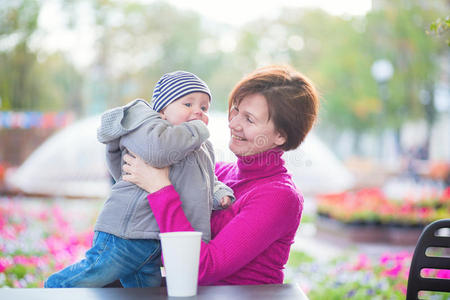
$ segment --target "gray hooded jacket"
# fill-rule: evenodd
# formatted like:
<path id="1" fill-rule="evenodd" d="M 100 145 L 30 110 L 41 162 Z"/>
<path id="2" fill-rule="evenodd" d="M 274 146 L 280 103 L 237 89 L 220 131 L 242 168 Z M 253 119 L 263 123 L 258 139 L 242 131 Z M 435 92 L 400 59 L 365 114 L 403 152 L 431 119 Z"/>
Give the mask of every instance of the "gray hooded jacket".
<path id="1" fill-rule="evenodd" d="M 224 184 L 218 181 L 214 173 L 215 160 L 212 145 L 208 140 L 209 132 L 205 124 L 199 120 L 195 120 L 172 126 L 168 121 L 161 119 L 160 114 L 154 111 L 145 100 L 138 99 L 124 106 L 112 109 L 104 113 L 101 118 L 101 124 L 97 132 L 98 140 L 106 145 L 107 165 L 110 173 L 116 182 L 113 186 L 109 197 L 106 201 L 95 225 L 95 230 L 110 233 L 122 238 L 133 239 L 158 239 L 159 228 L 151 210 L 146 197 L 148 193 L 134 184 L 122 180 L 123 155 L 130 151 L 138 155 L 151 165 L 157 167 L 171 166 L 169 177 L 182 202 L 183 210 L 194 229 L 203 233 L 202 238 L 207 243 L 210 239 L 210 218 L 212 209 L 220 209 L 219 202 L 223 196 L 229 196 L 234 200 L 233 191 Z"/>

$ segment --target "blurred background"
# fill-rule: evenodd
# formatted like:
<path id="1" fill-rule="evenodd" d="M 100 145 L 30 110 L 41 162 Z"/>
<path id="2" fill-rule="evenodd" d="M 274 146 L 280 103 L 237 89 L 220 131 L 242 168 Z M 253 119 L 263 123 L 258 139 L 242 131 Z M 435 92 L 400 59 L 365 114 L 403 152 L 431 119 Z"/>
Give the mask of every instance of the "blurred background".
<path id="1" fill-rule="evenodd" d="M 449 31 L 450 1 L 391 0 L 331 1 L 233 1 L 219 2 L 194 0 L 176 1 L 126 0 L 17 0 L 0 2 L 0 286 L 21 287 L 38 287 L 50 273 L 80 258 L 91 242 L 93 223 L 110 189 L 110 180 L 104 165 L 103 146 L 95 140 L 99 113 L 137 98 L 150 100 L 154 84 L 163 73 L 183 69 L 195 73 L 207 82 L 213 94 L 210 129 L 218 160 L 232 161 L 235 157 L 227 151 L 228 136 L 226 112 L 228 94 L 241 77 L 258 67 L 270 64 L 289 64 L 306 75 L 316 84 L 321 96 L 320 118 L 311 134 L 299 149 L 285 154 L 289 170 L 305 197 L 303 218 L 286 272 L 286 281 L 299 283 L 312 299 L 323 299 L 325 295 L 351 298 L 379 296 L 383 299 L 403 299 L 412 250 L 423 226 L 436 219 L 450 217 L 450 35 Z M 437 270 L 429 276 L 450 276 Z"/>

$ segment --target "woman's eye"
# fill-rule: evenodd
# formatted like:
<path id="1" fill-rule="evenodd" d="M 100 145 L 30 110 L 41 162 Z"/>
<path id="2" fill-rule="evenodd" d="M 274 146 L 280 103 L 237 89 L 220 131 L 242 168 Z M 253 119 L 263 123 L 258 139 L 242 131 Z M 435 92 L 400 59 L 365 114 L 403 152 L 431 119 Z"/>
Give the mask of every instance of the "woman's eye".
<path id="1" fill-rule="evenodd" d="M 229 115 L 233 117 L 237 115 L 238 113 L 238 109 L 234 106 L 233 105 L 230 109 Z"/>
<path id="2" fill-rule="evenodd" d="M 246 118 L 249 123 L 253 124 L 254 123 L 251 119 L 247 117 L 248 118 Z"/>

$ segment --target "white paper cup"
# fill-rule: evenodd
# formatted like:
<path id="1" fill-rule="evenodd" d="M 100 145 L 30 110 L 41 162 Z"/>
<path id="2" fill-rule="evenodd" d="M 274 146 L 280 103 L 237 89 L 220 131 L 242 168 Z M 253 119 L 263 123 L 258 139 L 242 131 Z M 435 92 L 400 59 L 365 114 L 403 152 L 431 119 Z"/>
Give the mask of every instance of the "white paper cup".
<path id="1" fill-rule="evenodd" d="M 197 289 L 199 265 L 199 258 L 202 232 L 171 232 L 169 233 L 161 233 L 159 234 L 161 241 L 163 258 L 165 267 L 168 296 L 173 297 L 190 297 L 197 294 Z"/>

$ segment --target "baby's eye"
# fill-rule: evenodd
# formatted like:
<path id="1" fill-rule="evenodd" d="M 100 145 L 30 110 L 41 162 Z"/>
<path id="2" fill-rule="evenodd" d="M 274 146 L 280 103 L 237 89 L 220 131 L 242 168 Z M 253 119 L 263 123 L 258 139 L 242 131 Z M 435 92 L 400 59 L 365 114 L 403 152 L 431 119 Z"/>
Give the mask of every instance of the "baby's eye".
<path id="1" fill-rule="evenodd" d="M 203 106 L 201 107 L 202 111 L 207 112 L 208 111 L 208 107 L 207 106 Z"/>
<path id="2" fill-rule="evenodd" d="M 254 123 L 248 116 L 246 119 L 249 123 L 253 124 Z"/>
<path id="3" fill-rule="evenodd" d="M 191 107 L 193 105 L 190 103 L 185 103 L 184 105 L 188 107 Z"/>

